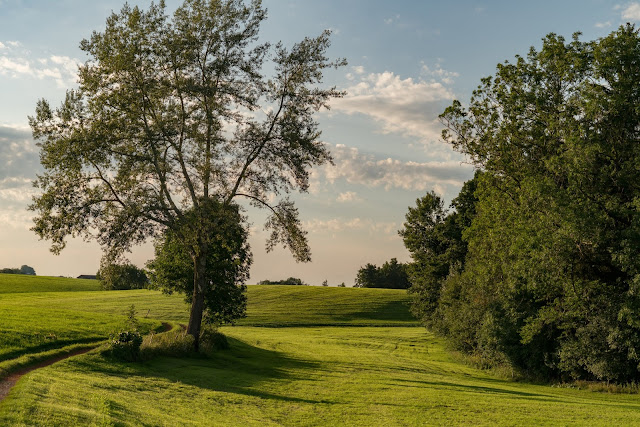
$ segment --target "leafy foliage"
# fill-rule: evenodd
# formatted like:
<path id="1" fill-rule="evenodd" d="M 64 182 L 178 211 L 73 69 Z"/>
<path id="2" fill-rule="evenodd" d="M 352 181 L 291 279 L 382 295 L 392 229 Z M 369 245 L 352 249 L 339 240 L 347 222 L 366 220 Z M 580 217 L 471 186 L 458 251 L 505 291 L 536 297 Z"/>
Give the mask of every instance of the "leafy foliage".
<path id="1" fill-rule="evenodd" d="M 625 382 L 640 380 L 640 324 L 637 320 L 640 310 L 640 173 L 637 167 L 640 156 L 640 66 L 640 38 L 635 27 L 628 25 L 597 41 L 581 42 L 577 33 L 570 43 L 553 33 L 545 37 L 540 52 L 532 48 L 527 56 L 498 65 L 495 76 L 483 79 L 466 109 L 457 100 L 440 116 L 447 128 L 442 137 L 485 172 L 476 178 L 475 213 L 470 223 L 463 222 L 462 237 L 467 246 L 463 267 L 446 270 L 447 256 L 442 263 L 435 243 L 446 241 L 436 233 L 443 223 L 441 204 L 433 203 L 423 210 L 436 219 L 427 225 L 426 239 L 413 231 L 404 238 L 412 253 L 422 254 L 419 244 L 423 242 L 434 268 L 420 279 L 430 282 L 417 288 L 429 290 L 423 310 L 433 326 L 461 349 L 479 355 L 489 363 L 506 363 L 535 375 Z"/>
<path id="2" fill-rule="evenodd" d="M 355 287 L 360 288 L 376 288 L 399 289 L 407 289 L 410 285 L 406 269 L 406 265 L 399 263 L 395 257 L 386 262 L 380 267 L 369 263 L 359 269 L 355 281 Z"/>
<path id="3" fill-rule="evenodd" d="M 119 264 L 109 263 L 105 265 L 102 265 L 96 276 L 99 281 L 103 290 L 119 290 L 140 289 L 145 288 L 148 284 L 148 279 L 146 273 L 141 269 L 131 263 Z"/>
<path id="4" fill-rule="evenodd" d="M 125 329 L 116 334 L 111 335 L 105 354 L 119 360 L 130 362 L 138 361 L 141 359 L 140 350 L 143 338 L 139 330 L 139 322 L 136 316 L 136 310 L 134 305 L 131 305 L 128 310 L 127 319 L 127 324 Z"/>
<path id="5" fill-rule="evenodd" d="M 248 279 L 251 260 L 251 252 L 247 241 L 248 235 L 237 206 L 226 207 L 221 204 L 211 203 L 209 219 L 216 223 L 206 227 L 214 232 L 207 235 L 210 245 L 207 253 L 205 275 L 207 282 L 203 291 L 204 297 L 204 322 L 214 324 L 233 323 L 235 320 L 246 316 L 246 287 L 243 283 Z M 155 258 L 147 264 L 152 289 L 159 289 L 168 294 L 175 292 L 183 293 L 187 302 L 191 302 L 193 298 L 194 268 L 193 260 L 184 244 L 169 230 L 155 245 Z"/>
<path id="6" fill-rule="evenodd" d="M 432 326 L 437 319 L 435 315 L 444 282 L 447 277 L 463 270 L 468 245 L 463 239 L 463 231 L 469 227 L 475 214 L 476 199 L 474 193 L 481 172 L 476 172 L 474 179 L 465 183 L 459 194 L 451 203 L 452 211 L 446 211 L 442 199 L 432 191 L 416 201 L 416 208 L 409 207 L 403 229 L 398 231 L 414 261 L 406 266 L 411 286 L 409 290 L 413 295 L 412 312 L 426 324 Z"/>

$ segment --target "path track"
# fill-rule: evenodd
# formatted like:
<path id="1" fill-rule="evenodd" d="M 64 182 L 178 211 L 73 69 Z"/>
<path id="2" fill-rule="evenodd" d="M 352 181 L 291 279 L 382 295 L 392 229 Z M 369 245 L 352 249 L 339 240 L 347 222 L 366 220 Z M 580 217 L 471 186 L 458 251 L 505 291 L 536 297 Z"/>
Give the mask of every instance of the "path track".
<path id="1" fill-rule="evenodd" d="M 97 347 L 99 346 L 97 345 L 86 348 L 83 348 L 75 350 L 69 353 L 57 356 L 51 358 L 29 366 L 12 373 L 3 379 L 0 379 L 0 402 L 3 401 L 20 378 L 34 370 L 48 366 L 71 357 L 87 353 Z M 173 326 L 166 322 L 162 322 L 163 332 L 166 332 L 171 330 Z"/>
<path id="2" fill-rule="evenodd" d="M 21 377 L 34 370 L 51 365 L 59 361 L 75 356 L 86 353 L 98 346 L 93 346 L 95 347 L 84 348 L 73 351 L 67 354 L 60 355 L 47 360 L 45 360 L 12 373 L 0 381 L 0 402 L 5 398 L 16 383 Z"/>

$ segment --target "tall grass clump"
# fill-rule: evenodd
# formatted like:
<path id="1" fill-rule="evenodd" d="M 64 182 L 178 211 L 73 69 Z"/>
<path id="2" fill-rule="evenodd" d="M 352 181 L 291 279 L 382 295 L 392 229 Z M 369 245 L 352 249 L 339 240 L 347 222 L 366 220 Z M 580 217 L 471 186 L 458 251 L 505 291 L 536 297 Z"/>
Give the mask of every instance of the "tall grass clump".
<path id="1" fill-rule="evenodd" d="M 177 328 L 167 332 L 159 333 L 151 333 L 144 337 L 140 350 L 141 360 L 148 360 L 158 357 L 188 357 L 198 355 L 210 355 L 214 352 L 219 350 L 228 349 L 229 345 L 225 335 L 219 332 L 216 327 L 210 326 L 206 326 L 202 328 L 200 336 L 199 352 L 195 352 L 193 336 L 187 334 L 186 330 L 182 328 Z"/>

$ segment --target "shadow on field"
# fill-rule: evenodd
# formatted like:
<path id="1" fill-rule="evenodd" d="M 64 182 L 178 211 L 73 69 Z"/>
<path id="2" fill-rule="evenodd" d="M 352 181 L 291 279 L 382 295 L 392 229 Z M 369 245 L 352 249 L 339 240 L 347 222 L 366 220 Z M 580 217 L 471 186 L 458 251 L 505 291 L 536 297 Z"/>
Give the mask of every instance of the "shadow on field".
<path id="1" fill-rule="evenodd" d="M 267 399 L 273 399 L 292 402 L 321 403 L 322 401 L 311 400 L 272 394 L 254 388 L 257 384 L 274 381 L 290 381 L 303 376 L 291 374 L 295 371 L 316 369 L 318 364 L 289 357 L 283 353 L 253 346 L 245 342 L 233 338 L 227 337 L 231 349 L 218 351 L 209 357 L 199 356 L 180 358 L 161 357 L 144 363 L 115 363 L 103 357 L 75 362 L 79 368 L 120 377 L 164 378 L 174 383 L 184 384 L 210 390 L 247 395 Z"/>
<path id="2" fill-rule="evenodd" d="M 361 311 L 352 313 L 346 316 L 341 316 L 335 318 L 338 320 L 344 322 L 360 321 L 365 320 L 388 321 L 411 322 L 417 322 L 410 312 L 408 303 L 402 301 L 388 301 L 383 304 L 378 305 L 368 310 Z"/>

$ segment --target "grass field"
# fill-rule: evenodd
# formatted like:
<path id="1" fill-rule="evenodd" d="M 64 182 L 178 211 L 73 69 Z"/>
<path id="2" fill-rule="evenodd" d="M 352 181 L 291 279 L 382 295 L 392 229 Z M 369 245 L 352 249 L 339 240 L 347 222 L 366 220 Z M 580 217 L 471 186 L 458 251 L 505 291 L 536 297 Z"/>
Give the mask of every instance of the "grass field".
<path id="1" fill-rule="evenodd" d="M 37 370 L 22 378 L 0 408 L 0 425 L 307 425 L 423 425 L 427 424 L 520 425 L 629 425 L 640 424 L 640 396 L 610 394 L 506 381 L 460 363 L 444 350 L 443 342 L 416 325 L 408 315 L 405 292 L 358 289 L 249 286 L 249 315 L 242 326 L 222 328 L 232 347 L 211 357 L 161 358 L 142 363 L 113 363 L 94 352 Z M 55 292 L 47 294 L 50 308 L 64 303 L 66 309 L 79 312 L 83 310 L 120 321 L 132 301 L 155 321 L 164 320 L 185 321 L 187 308 L 179 296 L 168 297 L 151 291 L 92 292 Z M 0 307 L 25 305 L 47 311 L 43 294 L 1 295 Z M 46 318 L 52 329 L 59 317 Z M 72 322 L 60 325 L 72 330 Z"/>
<path id="2" fill-rule="evenodd" d="M 0 293 L 19 293 L 42 292 L 59 292 L 82 291 L 100 291 L 100 283 L 96 280 L 61 278 L 60 277 L 34 276 L 11 274 L 0 274 Z"/>

